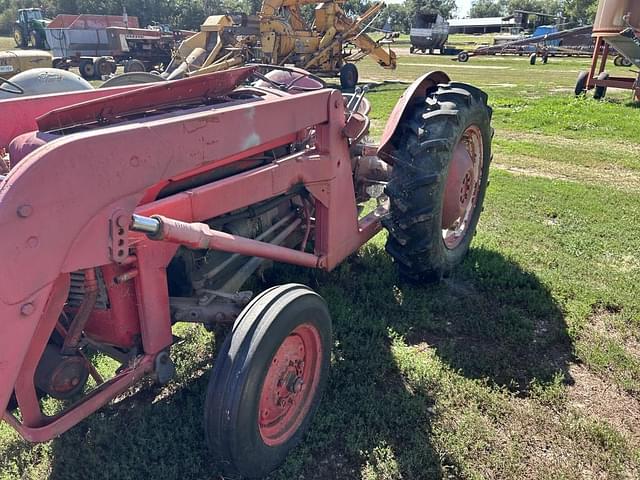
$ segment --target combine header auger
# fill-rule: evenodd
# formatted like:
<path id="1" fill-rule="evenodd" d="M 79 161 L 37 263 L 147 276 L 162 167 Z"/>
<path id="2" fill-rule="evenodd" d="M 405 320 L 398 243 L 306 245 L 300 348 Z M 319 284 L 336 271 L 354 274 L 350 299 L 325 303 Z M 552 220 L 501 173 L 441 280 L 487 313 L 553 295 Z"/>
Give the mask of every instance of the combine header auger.
<path id="1" fill-rule="evenodd" d="M 388 249 L 403 274 L 417 281 L 437 279 L 452 269 L 467 252 L 481 211 L 491 156 L 491 113 L 485 93 L 471 86 L 452 82 L 442 71 L 426 74 L 409 87 L 392 112 L 379 147 L 363 141 L 369 130 L 369 104 L 362 90 L 348 96 L 327 88 L 316 77 L 300 70 L 246 67 L 159 84 L 0 101 L 0 114 L 15 121 L 0 124 L 0 145 L 6 170 L 0 181 L 0 247 L 5 254 L 0 279 L 0 407 L 4 419 L 29 441 L 45 441 L 61 434 L 148 375 L 160 383 L 169 382 L 174 372 L 171 356 L 173 323 L 198 322 L 211 329 L 221 324 L 233 326 L 218 351 L 205 402 L 205 432 L 214 455 L 223 470 L 257 478 L 273 470 L 302 438 L 317 407 L 328 374 L 331 345 L 330 307 L 308 287 L 296 284 L 277 286 L 258 294 L 241 290 L 244 283 L 267 260 L 331 270 L 385 226 L 389 231 Z M 103 378 L 90 362 L 92 351 L 115 358 L 120 365 L 111 378 Z M 44 415 L 38 402 L 45 395 L 64 400 L 66 406 L 54 416 Z M 366 215 L 358 212 L 374 197 L 379 205 Z"/>

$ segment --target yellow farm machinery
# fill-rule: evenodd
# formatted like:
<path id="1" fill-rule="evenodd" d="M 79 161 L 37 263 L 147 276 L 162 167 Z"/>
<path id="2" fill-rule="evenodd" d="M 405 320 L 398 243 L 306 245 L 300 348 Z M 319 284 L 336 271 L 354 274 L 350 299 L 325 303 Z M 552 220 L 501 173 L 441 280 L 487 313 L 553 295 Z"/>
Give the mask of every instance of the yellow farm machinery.
<path id="1" fill-rule="evenodd" d="M 370 55 L 383 68 L 394 69 L 396 65 L 395 53 L 388 47 L 389 37 L 375 41 L 365 32 L 384 7 L 383 2 L 375 3 L 360 16 L 350 17 L 341 7 L 342 1 L 322 2 L 315 0 L 265 0 L 258 15 L 233 17 L 228 15 L 210 16 L 203 24 L 200 32 L 182 43 L 164 75 L 167 79 L 173 79 L 214 72 L 251 62 L 298 67 L 321 76 L 339 76 L 343 88 L 352 89 L 358 81 L 358 72 L 354 63 Z M 306 6 L 314 6 L 312 21 L 306 20 L 302 10 Z"/>

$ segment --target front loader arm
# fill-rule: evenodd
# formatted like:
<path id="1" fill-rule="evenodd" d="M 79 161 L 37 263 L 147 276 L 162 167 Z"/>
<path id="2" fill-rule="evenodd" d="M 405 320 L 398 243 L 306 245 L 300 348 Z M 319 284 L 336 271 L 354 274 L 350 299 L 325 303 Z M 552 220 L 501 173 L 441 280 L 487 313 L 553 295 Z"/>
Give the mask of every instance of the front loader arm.
<path id="1" fill-rule="evenodd" d="M 0 281 L 0 411 L 4 411 L 20 373 L 25 383 L 34 376 L 23 373 L 26 360 L 37 362 L 56 322 L 68 291 L 68 273 L 114 263 L 118 250 L 128 251 L 129 242 L 124 236 L 122 245 L 116 242 L 118 228 L 126 229 L 127 220 L 137 208 L 149 201 L 148 194 L 164 187 L 169 181 L 202 169 L 217 168 L 243 155 L 250 156 L 295 139 L 299 130 L 327 122 L 332 91 L 325 90 L 266 101 L 258 101 L 249 107 L 244 103 L 218 109 L 209 107 L 182 114 L 170 114 L 150 120 L 87 130 L 58 138 L 32 152 L 20 161 L 0 184 L 0 224 L 4 232 L 0 239 L 0 249 L 5 253 Z M 177 247 L 160 245 L 164 250 L 141 249 L 137 252 L 140 275 L 134 280 L 147 301 L 138 304 L 145 355 L 155 355 L 172 342 L 164 269 Z M 193 204 L 191 198 L 164 213 L 189 221 L 202 218 L 188 216 L 186 212 Z M 73 115 L 81 120 L 90 105 L 86 103 L 56 116 L 62 126 Z M 42 441 L 59 432 L 58 428 L 28 433 L 29 438 Z M 264 189 L 289 189 L 288 180 L 263 182 Z M 43 421 L 38 415 L 24 419 L 25 428 L 39 428 Z M 113 109 L 120 105 L 132 105 L 138 97 L 108 101 Z M 217 75 L 228 76 L 229 71 L 211 75 L 211 84 L 219 84 Z M 92 411 L 110 398 L 101 398 L 91 406 Z M 29 396 L 34 411 L 38 405 L 32 390 Z M 237 209 L 244 206 L 244 196 L 235 199 Z M 280 116 L 283 111 L 291 112 L 278 122 L 268 121 Z M 235 135 L 239 124 L 248 135 Z M 222 205 L 224 198 L 207 204 Z M 18 393 L 18 403 L 26 396 Z M 299 176 L 290 181 L 299 182 Z"/>

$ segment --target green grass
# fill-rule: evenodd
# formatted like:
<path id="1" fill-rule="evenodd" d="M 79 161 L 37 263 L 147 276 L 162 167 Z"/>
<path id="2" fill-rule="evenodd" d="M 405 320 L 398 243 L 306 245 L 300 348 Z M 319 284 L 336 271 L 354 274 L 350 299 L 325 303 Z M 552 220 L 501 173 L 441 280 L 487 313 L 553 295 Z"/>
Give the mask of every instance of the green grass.
<path id="1" fill-rule="evenodd" d="M 15 43 L 12 37 L 4 37 L 0 36 L 0 50 L 6 50 L 15 48 Z"/>
<path id="2" fill-rule="evenodd" d="M 436 478 L 497 479 L 624 479 L 640 477 L 640 224 L 640 110 L 629 103 L 628 92 L 610 91 L 605 102 L 573 98 L 571 92 L 577 71 L 586 67 L 587 60 L 552 59 L 548 65 L 531 67 L 523 57 L 477 57 L 462 65 L 438 56 L 400 55 L 398 71 L 386 72 L 370 62 L 360 64 L 361 77 L 379 82 L 371 90 L 373 135 L 379 135 L 406 82 L 431 69 L 444 69 L 455 79 L 477 84 L 488 90 L 494 111 L 494 166 L 481 222 L 469 256 L 451 278 L 438 285 L 415 286 L 402 283 L 384 250 L 385 234 L 378 236 L 330 274 L 280 266 L 268 272 L 263 286 L 292 281 L 309 284 L 327 300 L 335 323 L 332 373 L 321 407 L 304 442 L 271 477 L 275 479 L 431 479 Z M 23 442 L 5 423 L 0 425 L 0 479 L 219 479 L 203 443 L 202 407 L 215 345 L 213 337 L 194 326 L 182 326 L 177 333 L 187 339 L 174 350 L 179 377 L 167 387 L 148 387 L 104 409 L 54 441 L 34 446 Z M 103 361 L 101 369 L 113 368 Z"/>

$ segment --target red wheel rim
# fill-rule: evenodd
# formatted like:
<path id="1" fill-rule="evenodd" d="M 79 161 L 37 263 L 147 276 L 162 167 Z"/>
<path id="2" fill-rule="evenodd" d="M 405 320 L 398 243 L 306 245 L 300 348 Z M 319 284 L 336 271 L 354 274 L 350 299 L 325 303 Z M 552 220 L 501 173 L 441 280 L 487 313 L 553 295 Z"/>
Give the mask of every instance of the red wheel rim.
<path id="1" fill-rule="evenodd" d="M 449 249 L 453 249 L 459 246 L 468 232 L 477 203 L 483 172 L 483 144 L 482 133 L 479 127 L 471 124 L 463 133 L 458 143 L 455 147 L 450 165 L 445 188 L 442 215 L 442 235 L 445 246 Z"/>
<path id="2" fill-rule="evenodd" d="M 319 385 L 323 350 L 320 335 L 316 327 L 307 322 L 295 328 L 284 340 L 272 358 L 261 389 L 258 416 L 258 425 L 260 434 L 264 443 L 270 446 L 277 446 L 289 440 L 299 428 L 308 413 Z"/>

